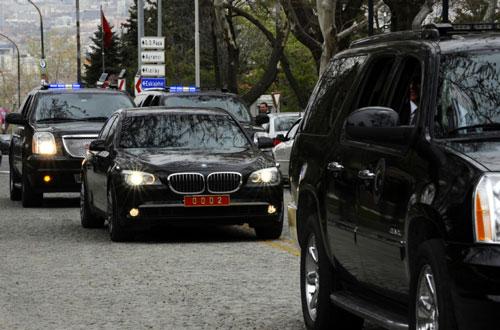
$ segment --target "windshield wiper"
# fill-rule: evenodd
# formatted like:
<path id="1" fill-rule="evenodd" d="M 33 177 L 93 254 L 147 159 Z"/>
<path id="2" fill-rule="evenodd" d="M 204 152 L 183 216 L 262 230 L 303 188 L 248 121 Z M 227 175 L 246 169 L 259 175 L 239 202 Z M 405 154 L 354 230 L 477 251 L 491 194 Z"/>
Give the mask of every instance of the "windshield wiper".
<path id="1" fill-rule="evenodd" d="M 458 135 L 459 132 L 464 131 L 467 133 L 481 133 L 489 131 L 500 131 L 500 123 L 488 123 L 484 124 L 481 124 L 466 126 L 459 127 L 448 132 L 448 135 Z M 482 131 L 477 131 L 479 129 Z"/>
<path id="2" fill-rule="evenodd" d="M 56 118 L 48 118 L 40 119 L 36 121 L 37 123 L 52 122 L 67 122 L 80 121 L 80 119 L 72 118 L 58 117 L 54 117 Z"/>
<path id="3" fill-rule="evenodd" d="M 105 121 L 109 118 L 107 117 L 101 116 L 103 117 L 88 117 L 79 119 L 79 120 L 84 121 Z"/>

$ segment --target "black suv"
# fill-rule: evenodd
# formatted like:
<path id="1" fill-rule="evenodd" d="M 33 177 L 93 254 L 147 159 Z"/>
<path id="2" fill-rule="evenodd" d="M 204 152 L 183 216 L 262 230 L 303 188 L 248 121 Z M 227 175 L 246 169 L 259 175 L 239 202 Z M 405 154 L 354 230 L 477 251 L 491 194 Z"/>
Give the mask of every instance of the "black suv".
<path id="1" fill-rule="evenodd" d="M 224 91 L 210 90 L 202 90 L 192 87 L 171 87 L 166 90 L 151 89 L 145 91 L 136 97 L 134 101 L 138 107 L 164 106 L 169 107 L 215 108 L 221 108 L 234 116 L 253 140 L 254 132 L 263 132 L 264 130 L 260 125 L 266 122 L 264 121 L 259 122 L 260 118 L 253 118 L 248 108 L 243 101 L 238 95 Z"/>
<path id="2" fill-rule="evenodd" d="M 133 101 L 128 95 L 115 90 L 95 89 L 83 89 L 76 85 L 50 85 L 35 89 L 28 94 L 18 113 L 9 113 L 6 119 L 9 124 L 17 125 L 13 130 L 9 151 L 10 177 L 9 184 L 11 200 L 21 200 L 24 207 L 40 206 L 43 200 L 43 193 L 54 192 L 78 192 L 80 188 L 80 173 L 81 165 L 90 142 L 96 138 L 104 123 L 116 109 L 133 107 Z"/>
<path id="3" fill-rule="evenodd" d="M 309 329 L 361 329 L 364 318 L 390 329 L 500 329 L 497 313 L 500 307 L 500 34 L 490 31 L 479 31 L 489 26 L 469 25 L 432 25 L 418 32 L 405 32 L 373 37 L 354 42 L 349 49 L 334 57 L 314 90 L 292 150 L 290 168 L 291 189 L 296 209 L 297 234 L 301 249 L 301 296 L 305 323 Z M 295 206 L 291 203 L 288 213 L 293 216 Z"/>

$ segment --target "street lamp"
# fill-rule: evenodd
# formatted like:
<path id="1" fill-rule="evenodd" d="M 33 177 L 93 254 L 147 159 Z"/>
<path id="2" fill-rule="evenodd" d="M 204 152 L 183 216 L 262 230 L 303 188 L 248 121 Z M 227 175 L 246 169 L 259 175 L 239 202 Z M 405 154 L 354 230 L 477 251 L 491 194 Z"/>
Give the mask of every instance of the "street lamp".
<path id="1" fill-rule="evenodd" d="M 0 37 L 1 36 L 5 38 L 9 41 L 15 46 L 17 53 L 17 73 L 18 83 L 17 87 L 18 101 L 18 106 L 20 106 L 20 97 L 21 99 L 20 92 L 20 54 L 19 49 L 17 45 L 14 41 L 4 34 L 0 33 Z"/>
<path id="2" fill-rule="evenodd" d="M 42 71 L 42 76 L 45 76 L 45 62 L 44 43 L 43 24 L 43 20 L 41 12 L 39 8 L 36 4 L 31 1 L 33 0 L 28 0 L 29 3 L 33 5 L 36 9 L 39 15 L 40 19 L 40 24 L 41 44 L 41 60 L 40 64 Z"/>

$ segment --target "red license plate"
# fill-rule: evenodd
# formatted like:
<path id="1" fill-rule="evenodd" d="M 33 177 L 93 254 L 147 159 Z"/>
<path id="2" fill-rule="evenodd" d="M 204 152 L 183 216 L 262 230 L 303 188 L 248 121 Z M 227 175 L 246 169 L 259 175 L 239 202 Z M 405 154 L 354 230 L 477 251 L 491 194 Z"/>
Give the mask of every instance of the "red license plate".
<path id="1" fill-rule="evenodd" d="M 226 206 L 230 205 L 230 195 L 201 195 L 197 196 L 184 196 L 184 207 L 195 207 L 216 206 Z"/>

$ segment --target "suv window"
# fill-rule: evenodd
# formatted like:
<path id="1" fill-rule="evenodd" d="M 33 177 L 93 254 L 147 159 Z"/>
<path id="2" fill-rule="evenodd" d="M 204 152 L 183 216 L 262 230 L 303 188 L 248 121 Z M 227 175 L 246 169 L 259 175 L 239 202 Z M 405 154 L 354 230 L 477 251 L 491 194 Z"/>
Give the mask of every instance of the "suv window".
<path id="1" fill-rule="evenodd" d="M 26 119 L 29 110 L 30 108 L 31 102 L 32 104 L 33 95 L 28 95 L 28 96 L 25 100 L 22 106 L 22 108 L 20 108 L 21 113 Z"/>
<path id="2" fill-rule="evenodd" d="M 333 115 L 338 113 L 352 87 L 360 67 L 366 61 L 366 55 L 338 58 L 331 61 L 328 67 L 316 86 L 309 103 L 303 121 L 303 132 L 311 134 L 323 135 L 328 133 Z"/>
<path id="3" fill-rule="evenodd" d="M 39 95 L 37 102 L 36 108 L 32 115 L 33 119 L 37 122 L 65 121 L 88 120 L 100 120 L 104 121 L 114 112 L 119 109 L 133 107 L 133 103 L 126 95 L 119 93 L 95 93 L 85 92 L 83 93 L 51 93 Z"/>
<path id="4" fill-rule="evenodd" d="M 386 106 L 384 98 L 385 94 L 384 93 L 391 80 L 389 79 L 393 70 L 396 57 L 387 55 L 382 57 L 378 58 L 371 62 L 368 74 L 362 84 L 362 92 L 358 101 L 357 107 L 353 110 L 364 107 L 371 106 Z"/>
<path id="5" fill-rule="evenodd" d="M 493 130 L 498 130 L 500 125 L 500 80 L 500 54 L 496 52 L 479 52 L 475 53 L 459 53 L 443 55 L 439 73 L 440 81 L 438 93 L 439 97 L 437 107 L 435 131 L 438 137 L 457 137 L 483 133 Z"/>
<path id="6" fill-rule="evenodd" d="M 419 60 L 414 57 L 410 56 L 402 60 L 398 73 L 398 77 L 395 81 L 391 89 L 392 95 L 389 105 L 392 109 L 399 113 L 400 125 L 415 125 L 421 98 L 422 74 L 422 66 Z"/>

